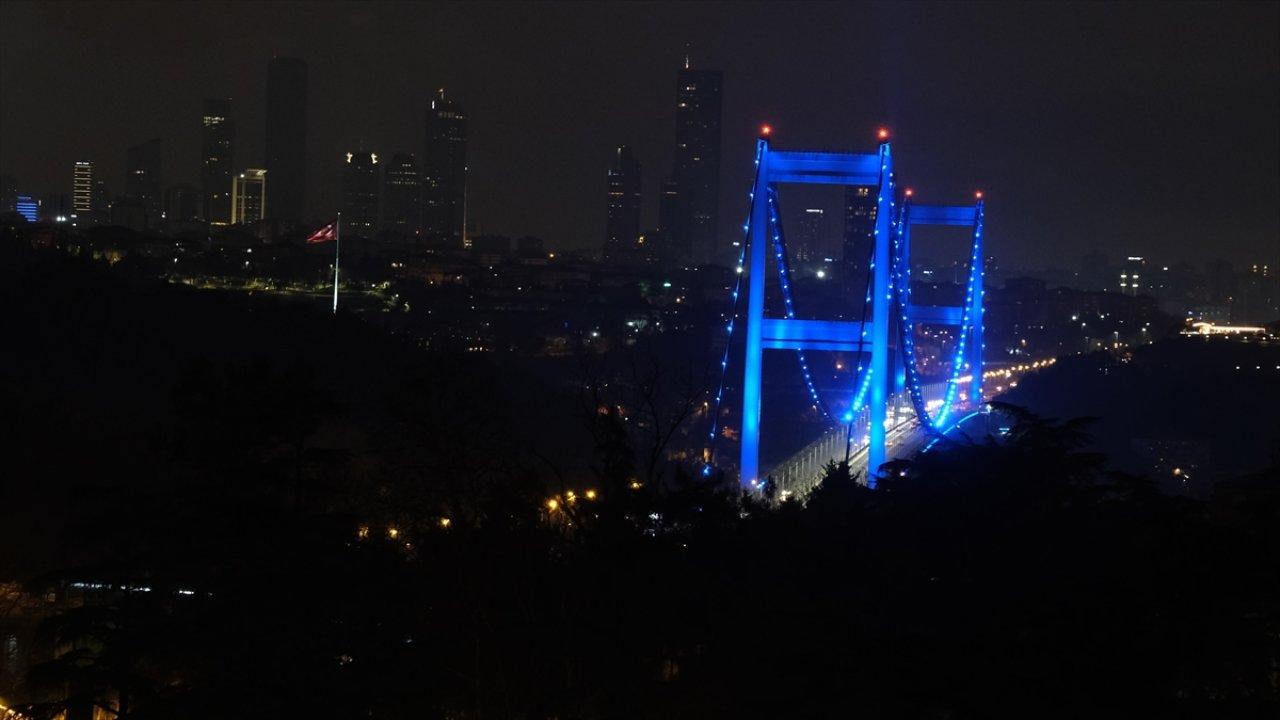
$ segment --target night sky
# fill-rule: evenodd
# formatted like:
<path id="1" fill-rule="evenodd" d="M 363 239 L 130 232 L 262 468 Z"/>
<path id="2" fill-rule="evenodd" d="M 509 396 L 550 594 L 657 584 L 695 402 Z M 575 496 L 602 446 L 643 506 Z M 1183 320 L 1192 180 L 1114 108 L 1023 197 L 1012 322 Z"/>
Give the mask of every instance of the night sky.
<path id="1" fill-rule="evenodd" d="M 644 167 L 646 223 L 656 221 L 657 188 L 673 157 L 675 74 L 689 43 L 695 64 L 725 70 L 721 235 L 727 238 L 743 216 L 755 127 L 770 121 L 779 147 L 871 148 L 879 124 L 892 128 L 900 177 L 926 201 L 968 198 L 976 187 L 988 193 L 989 248 L 1004 264 L 1035 269 L 1051 263 L 1076 268 L 1084 251 L 1098 247 L 1114 257 L 1142 253 L 1159 260 L 1280 262 L 1280 6 L 1270 3 L 1231 5 L 1131 5 L 547 4 L 38 3 L 0 3 L 0 169 L 31 193 L 68 192 L 73 160 L 98 162 L 113 193 L 122 192 L 125 147 L 156 135 L 165 141 L 164 183 L 198 182 L 202 99 L 221 95 L 234 98 L 238 166 L 261 165 L 267 59 L 275 54 L 300 56 L 310 64 L 308 215 L 327 218 L 336 208 L 340 157 L 360 141 L 379 152 L 422 151 L 424 112 L 432 89 L 444 85 L 460 99 L 471 120 L 469 206 L 481 232 L 543 236 L 552 247 L 598 247 L 604 232 L 604 177 L 612 145 L 633 144 Z"/>

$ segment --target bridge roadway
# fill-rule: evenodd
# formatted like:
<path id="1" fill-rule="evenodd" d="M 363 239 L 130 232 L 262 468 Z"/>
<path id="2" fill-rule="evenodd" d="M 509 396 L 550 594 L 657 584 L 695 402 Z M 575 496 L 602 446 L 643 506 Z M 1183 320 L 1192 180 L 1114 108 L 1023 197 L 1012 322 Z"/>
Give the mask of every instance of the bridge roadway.
<path id="1" fill-rule="evenodd" d="M 851 434 L 848 425 L 840 425 L 827 430 L 817 439 L 769 470 L 765 475 L 774 479 L 783 497 L 803 495 L 813 488 L 821 478 L 825 468 L 831 461 L 840 462 L 845 458 L 846 438 L 851 438 L 850 461 L 851 469 L 865 485 L 867 474 L 869 418 L 865 408 L 855 421 Z M 886 456 L 890 459 L 910 457 L 923 448 L 931 437 L 923 430 L 905 393 L 891 394 L 887 421 Z M 984 402 L 1010 387 L 1014 387 L 1022 376 L 1056 362 L 1055 358 L 984 371 Z M 946 389 L 946 382 L 928 384 L 922 388 L 925 401 L 932 412 L 940 404 Z M 952 416 L 958 421 L 973 410 L 965 406 L 958 406 Z"/>

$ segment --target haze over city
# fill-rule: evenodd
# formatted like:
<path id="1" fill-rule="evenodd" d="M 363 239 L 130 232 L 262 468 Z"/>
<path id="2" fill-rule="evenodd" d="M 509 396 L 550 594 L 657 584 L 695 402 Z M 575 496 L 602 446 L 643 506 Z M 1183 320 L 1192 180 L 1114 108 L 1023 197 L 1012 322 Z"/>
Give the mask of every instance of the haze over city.
<path id="1" fill-rule="evenodd" d="M 7 3 L 3 11 L 8 28 L 0 74 L 10 101 L 0 112 L 8 137 L 0 147 L 0 166 L 31 185 L 31 192 L 65 192 L 72 161 L 93 159 L 115 186 L 124 175 L 124 148 L 155 136 L 163 139 L 166 183 L 198 180 L 201 103 L 205 97 L 231 97 L 237 129 L 236 161 L 248 168 L 262 163 L 266 62 L 273 55 L 302 57 L 309 65 L 307 218 L 330 218 L 339 207 L 340 157 L 361 142 L 379 153 L 421 152 L 421 120 L 436 88 L 445 86 L 469 113 L 469 214 L 481 232 L 542 237 L 557 248 L 597 247 L 604 219 L 598 196 L 613 145 L 633 145 L 644 170 L 645 225 L 656 225 L 661 178 L 672 171 L 674 73 L 687 54 L 696 66 L 725 70 L 720 233 L 725 239 L 744 213 L 752 140 L 759 123 L 773 123 L 783 146 L 853 148 L 883 124 L 919 151 L 902 155 L 899 175 L 939 198 L 982 187 L 1013 211 L 991 217 L 991 247 L 1007 266 L 1035 268 L 1048 264 L 1076 268 L 1082 253 L 1095 249 L 1203 263 L 1219 256 L 1240 265 L 1280 257 L 1280 217 L 1275 208 L 1280 142 L 1271 119 L 1280 103 L 1272 9 L 1265 4 L 1176 4 L 1155 15 L 1138 5 L 1035 5 L 995 8 L 962 4 L 507 4 L 293 3 L 165 5 L 142 3 Z"/>
<path id="2" fill-rule="evenodd" d="M 0 416 L 0 720 L 620 720 L 847 718 L 930 720 L 1280 717 L 1280 3 L 35 2 L 0 2 Z"/>

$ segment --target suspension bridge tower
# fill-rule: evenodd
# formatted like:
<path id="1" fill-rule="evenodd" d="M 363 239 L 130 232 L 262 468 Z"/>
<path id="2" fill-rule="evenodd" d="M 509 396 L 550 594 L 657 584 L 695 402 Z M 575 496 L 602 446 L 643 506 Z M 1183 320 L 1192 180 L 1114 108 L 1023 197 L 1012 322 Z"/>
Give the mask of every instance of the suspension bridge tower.
<path id="1" fill-rule="evenodd" d="M 909 189 L 899 203 L 896 194 L 892 154 L 887 131 L 880 130 L 878 150 L 866 153 L 786 151 L 772 148 L 767 125 L 757 141 L 754 184 L 733 296 L 734 314 L 726 329 L 733 335 L 740 292 L 746 293 L 739 479 L 744 488 L 757 488 L 761 480 L 760 453 L 763 352 L 767 350 L 796 351 L 807 388 L 816 405 L 831 421 L 849 423 L 844 457 L 852 440 L 853 417 L 866 408 L 868 485 L 874 486 L 876 470 L 886 461 L 886 433 L 891 390 L 908 394 L 922 427 L 929 433 L 945 433 L 947 420 L 955 405 L 981 402 L 982 360 L 982 234 L 984 208 L 980 192 L 972 205 L 913 205 Z M 876 214 L 863 317 L 860 321 L 796 319 L 775 187 L 782 184 L 817 184 L 871 187 L 876 191 Z M 954 306 L 921 306 L 910 300 L 910 229 L 919 225 L 967 226 L 972 228 L 970 266 L 963 305 Z M 804 351 L 843 351 L 870 359 L 860 367 L 849 412 L 833 417 L 821 402 Z M 914 327 L 919 324 L 956 326 L 956 349 L 942 398 L 927 403 L 914 355 Z M 783 318 L 765 315 L 765 280 L 770 247 L 778 271 L 785 311 Z M 709 442 L 714 445 L 731 343 L 726 343 Z M 706 452 L 707 473 L 714 458 L 714 446 Z"/>
<path id="2" fill-rule="evenodd" d="M 755 183 L 751 195 L 751 212 L 748 224 L 747 298 L 740 469 L 740 482 L 749 487 L 759 482 L 759 455 L 763 350 L 842 350 L 861 354 L 869 344 L 871 359 L 865 371 L 871 379 L 869 403 L 871 409 L 869 467 L 878 467 L 884 460 L 885 409 L 889 356 L 890 263 L 878 261 L 889 257 L 893 215 L 895 211 L 892 155 L 887 133 L 883 133 L 877 153 L 798 152 L 773 150 L 766 136 L 758 140 Z M 785 183 L 871 186 L 877 189 L 877 212 L 874 232 L 871 295 L 873 301 L 870 322 L 810 320 L 764 317 L 766 250 L 771 240 L 770 196 L 772 185 Z M 776 260 L 785 262 L 779 249 Z"/>

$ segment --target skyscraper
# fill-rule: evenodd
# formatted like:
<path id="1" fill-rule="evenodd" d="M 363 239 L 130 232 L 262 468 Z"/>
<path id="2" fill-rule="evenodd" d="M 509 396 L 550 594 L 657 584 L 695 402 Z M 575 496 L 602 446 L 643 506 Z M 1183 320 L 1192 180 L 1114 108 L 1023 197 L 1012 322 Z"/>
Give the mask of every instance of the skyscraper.
<path id="1" fill-rule="evenodd" d="M 17 195 L 19 191 L 17 181 L 13 176 L 0 173 L 0 212 L 7 212 L 14 211 Z"/>
<path id="2" fill-rule="evenodd" d="M 266 168 L 271 177 L 271 215 L 288 225 L 303 220 L 306 180 L 306 149 L 307 65 L 302 59 L 277 57 L 268 62 L 268 77 L 265 144 Z"/>
<path id="3" fill-rule="evenodd" d="M 165 214 L 166 224 L 171 228 L 181 224 L 197 222 L 201 215 L 200 209 L 202 193 L 192 185 L 183 183 L 166 189 L 165 194 Z"/>
<path id="4" fill-rule="evenodd" d="M 683 208 L 679 186 L 673 175 L 663 179 L 659 201 L 659 233 L 661 240 L 660 246 L 655 249 L 664 268 L 673 268 L 688 261 L 687 245 L 677 246 L 678 239 L 684 238 L 683 225 Z"/>
<path id="5" fill-rule="evenodd" d="M 422 167 L 423 204 L 422 209 L 424 230 L 429 237 L 458 244 L 464 244 L 466 169 L 466 117 L 459 105 L 445 96 L 445 91 L 442 87 L 428 109 L 425 126 L 425 144 Z"/>
<path id="6" fill-rule="evenodd" d="M 37 199 L 29 195 L 16 195 L 14 210 L 30 223 L 36 223 L 39 218 L 40 204 Z"/>
<path id="7" fill-rule="evenodd" d="M 201 214 L 206 221 L 221 224 L 230 220 L 230 193 L 232 182 L 234 155 L 234 124 L 230 117 L 231 101 L 225 98 L 205 99 L 202 132 L 202 186 Z"/>
<path id="8" fill-rule="evenodd" d="M 266 218 L 268 200 L 266 180 L 269 170 L 250 168 L 234 176 L 231 191 L 230 220 L 231 224 L 250 224 Z"/>
<path id="9" fill-rule="evenodd" d="M 76 161 L 73 168 L 72 207 L 76 214 L 87 219 L 93 209 L 93 163 L 86 161 Z"/>
<path id="10" fill-rule="evenodd" d="M 825 211 L 821 208 L 806 208 L 801 216 L 798 224 L 796 242 L 794 247 L 790 248 L 792 260 L 797 263 L 810 263 L 818 256 L 819 247 L 825 228 Z"/>
<path id="11" fill-rule="evenodd" d="M 407 235 L 413 235 L 421 225 L 420 203 L 420 182 L 416 156 L 410 153 L 397 153 L 384 168 L 383 191 L 382 195 L 383 209 L 383 228 Z"/>
<path id="12" fill-rule="evenodd" d="M 1133 296 L 1146 293 L 1149 289 L 1145 271 L 1146 261 L 1142 256 L 1127 256 L 1120 275 L 1119 285 L 1121 294 Z"/>
<path id="13" fill-rule="evenodd" d="M 877 210 L 877 201 L 876 188 L 871 186 L 850 186 L 845 188 L 845 206 L 841 272 L 841 279 L 848 288 L 862 288 L 862 274 L 868 271 L 871 250 L 873 245 Z"/>
<path id="14" fill-rule="evenodd" d="M 97 222 L 109 217 L 112 204 L 111 194 L 104 181 L 99 177 L 94 177 L 91 201 L 91 205 L 94 216 L 94 221 Z"/>
<path id="15" fill-rule="evenodd" d="M 162 217 L 161 166 L 162 158 L 162 147 L 161 140 L 157 138 L 129 148 L 127 153 L 125 195 L 140 202 L 146 214 L 146 227 L 154 227 L 158 225 Z"/>
<path id="16" fill-rule="evenodd" d="M 721 104 L 722 72 L 714 70 L 694 70 L 687 58 L 677 77 L 676 142 L 673 176 L 678 186 L 681 218 L 673 238 L 679 253 L 696 262 L 716 261 L 722 253 L 718 245 L 718 203 L 721 148 Z"/>
<path id="17" fill-rule="evenodd" d="M 641 194 L 642 189 L 640 164 L 629 146 L 620 146 L 615 149 L 607 175 L 607 223 L 603 254 L 605 261 L 616 260 L 620 254 L 633 249 L 640 234 Z"/>
<path id="18" fill-rule="evenodd" d="M 376 230 L 378 214 L 379 160 L 378 154 L 361 149 L 354 152 L 346 152 L 342 175 L 342 226 L 354 235 L 362 237 L 372 237 Z"/>

